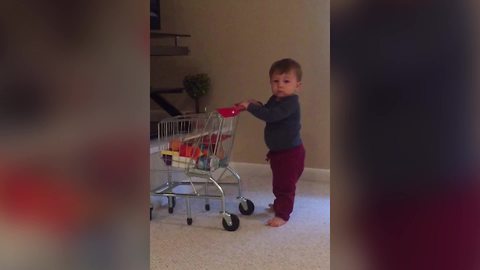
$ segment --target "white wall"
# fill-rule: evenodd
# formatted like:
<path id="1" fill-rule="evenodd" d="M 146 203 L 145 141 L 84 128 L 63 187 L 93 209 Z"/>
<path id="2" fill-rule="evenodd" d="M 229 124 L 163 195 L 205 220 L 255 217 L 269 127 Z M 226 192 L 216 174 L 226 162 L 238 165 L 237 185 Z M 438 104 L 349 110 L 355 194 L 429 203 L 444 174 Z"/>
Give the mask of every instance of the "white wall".
<path id="1" fill-rule="evenodd" d="M 306 167 L 328 169 L 330 165 L 330 133 L 329 28 L 329 0 L 254 0 L 161 0 L 162 32 L 170 33 L 191 34 L 192 38 L 183 38 L 180 43 L 189 47 L 192 53 L 188 56 L 164 57 L 154 57 L 151 61 L 151 80 L 153 86 L 181 86 L 182 77 L 189 73 L 207 72 L 212 80 L 212 91 L 201 101 L 210 111 L 217 107 L 224 107 L 247 98 L 255 98 L 265 102 L 270 95 L 268 72 L 271 63 L 281 58 L 290 57 L 296 59 L 302 66 L 304 72 L 303 91 L 300 95 L 302 110 L 302 135 L 307 152 Z M 243 113 L 240 118 L 233 156 L 233 161 L 242 162 L 263 163 L 267 150 L 263 141 L 263 123 L 247 113 Z M 193 102 L 185 95 L 171 95 L 166 97 L 186 110 L 193 110 Z"/>

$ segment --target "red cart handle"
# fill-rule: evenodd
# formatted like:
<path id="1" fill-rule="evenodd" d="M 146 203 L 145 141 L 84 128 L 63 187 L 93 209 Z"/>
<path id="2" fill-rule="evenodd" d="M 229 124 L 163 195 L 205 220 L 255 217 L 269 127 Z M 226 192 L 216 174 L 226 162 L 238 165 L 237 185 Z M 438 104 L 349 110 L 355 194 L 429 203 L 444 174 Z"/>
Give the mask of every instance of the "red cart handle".
<path id="1" fill-rule="evenodd" d="M 238 104 L 234 104 L 236 105 L 232 107 L 218 108 L 217 111 L 220 114 L 224 117 L 228 118 L 229 117 L 233 117 L 238 115 L 238 114 L 246 109 L 245 107 Z"/>

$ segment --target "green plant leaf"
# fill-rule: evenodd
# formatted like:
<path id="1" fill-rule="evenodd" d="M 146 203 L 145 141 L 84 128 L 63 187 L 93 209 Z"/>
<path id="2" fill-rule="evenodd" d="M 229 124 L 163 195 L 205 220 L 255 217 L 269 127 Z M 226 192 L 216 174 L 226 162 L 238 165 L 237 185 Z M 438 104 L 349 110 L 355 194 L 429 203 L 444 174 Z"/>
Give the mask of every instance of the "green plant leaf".
<path id="1" fill-rule="evenodd" d="M 183 84 L 186 91 L 189 96 L 194 99 L 198 99 L 203 96 L 207 94 L 210 89 L 210 79 L 207 74 L 203 73 L 199 73 L 201 74 L 188 75 L 184 77 Z"/>

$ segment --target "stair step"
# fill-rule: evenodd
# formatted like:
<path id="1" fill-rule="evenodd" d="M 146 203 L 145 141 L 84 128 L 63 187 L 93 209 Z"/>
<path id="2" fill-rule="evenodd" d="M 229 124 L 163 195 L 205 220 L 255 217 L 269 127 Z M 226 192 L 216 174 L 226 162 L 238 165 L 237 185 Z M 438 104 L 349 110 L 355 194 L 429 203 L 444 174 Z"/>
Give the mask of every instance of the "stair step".
<path id="1" fill-rule="evenodd" d="M 184 88 L 155 88 L 151 87 L 150 89 L 150 93 L 153 94 L 167 94 L 178 93 L 182 93 L 184 90 Z"/>

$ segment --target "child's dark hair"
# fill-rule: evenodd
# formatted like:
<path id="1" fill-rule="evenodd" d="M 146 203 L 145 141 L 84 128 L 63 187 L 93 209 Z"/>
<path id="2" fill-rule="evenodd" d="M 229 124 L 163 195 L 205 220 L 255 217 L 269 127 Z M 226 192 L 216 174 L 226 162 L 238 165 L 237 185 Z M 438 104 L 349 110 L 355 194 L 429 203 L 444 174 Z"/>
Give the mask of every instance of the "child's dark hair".
<path id="1" fill-rule="evenodd" d="M 298 81 L 301 81 L 302 77 L 302 70 L 300 64 L 294 60 L 289 58 L 285 58 L 277 61 L 273 63 L 270 69 L 269 74 L 271 78 L 272 74 L 277 73 L 282 74 L 291 71 L 292 69 L 295 73 Z"/>

